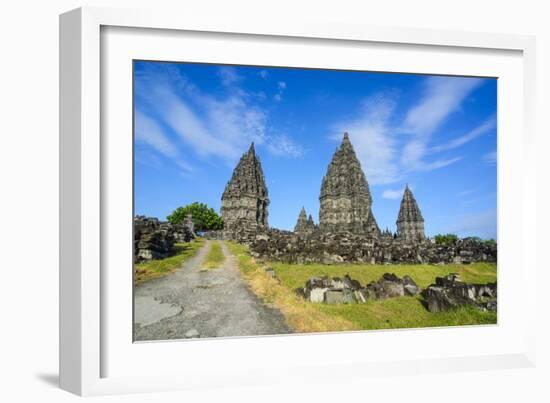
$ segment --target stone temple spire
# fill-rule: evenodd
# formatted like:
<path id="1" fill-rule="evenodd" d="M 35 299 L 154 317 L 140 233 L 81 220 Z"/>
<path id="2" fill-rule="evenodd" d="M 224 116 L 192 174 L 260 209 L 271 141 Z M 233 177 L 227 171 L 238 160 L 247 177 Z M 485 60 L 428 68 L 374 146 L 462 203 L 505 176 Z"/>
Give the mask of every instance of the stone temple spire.
<path id="1" fill-rule="evenodd" d="M 349 138 L 348 134 L 344 133 L 342 143 L 333 156 L 322 182 L 320 198 L 320 230 L 327 232 L 348 232 L 378 236 L 380 231 L 371 210 L 372 199 L 366 178 Z"/>
<path id="2" fill-rule="evenodd" d="M 299 234 L 308 232 L 308 221 L 306 212 L 304 207 L 303 206 L 298 217 L 294 230 L 295 233 Z"/>
<path id="3" fill-rule="evenodd" d="M 316 227 L 315 223 L 311 214 L 310 214 L 307 220 L 308 229 L 309 227 L 312 230 L 314 230 Z"/>
<path id="4" fill-rule="evenodd" d="M 425 239 L 424 226 L 424 221 L 423 217 L 412 192 L 407 184 L 403 195 L 397 220 L 397 236 L 401 239 L 408 241 L 420 241 Z"/>
<path id="5" fill-rule="evenodd" d="M 240 229 L 249 230 L 253 230 L 267 228 L 268 224 L 268 206 L 269 204 L 268 193 L 263 172 L 260 161 L 255 152 L 254 143 L 252 143 L 248 151 L 242 157 L 234 170 L 231 178 L 226 186 L 222 196 L 221 213 L 224 223 L 224 232 L 229 231 L 229 232 Z"/>

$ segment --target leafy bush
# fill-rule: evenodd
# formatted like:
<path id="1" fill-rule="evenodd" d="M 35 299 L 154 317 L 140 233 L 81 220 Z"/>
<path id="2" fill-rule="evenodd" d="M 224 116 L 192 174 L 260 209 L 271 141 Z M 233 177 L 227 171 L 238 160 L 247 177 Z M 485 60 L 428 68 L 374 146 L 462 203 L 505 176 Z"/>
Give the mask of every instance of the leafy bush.
<path id="1" fill-rule="evenodd" d="M 496 242 L 494 239 L 490 239 L 488 240 L 484 240 L 483 243 L 488 246 L 492 247 L 496 246 L 497 243 Z"/>
<path id="2" fill-rule="evenodd" d="M 453 234 L 438 234 L 434 237 L 436 245 L 437 244 L 446 245 L 452 245 L 456 243 L 458 239 L 457 235 Z"/>
<path id="3" fill-rule="evenodd" d="M 193 203 L 176 209 L 166 218 L 169 222 L 175 225 L 183 222 L 187 215 L 191 214 L 194 222 L 195 230 L 198 232 L 210 230 L 219 230 L 223 228 L 223 221 L 213 208 L 209 208 L 206 204 L 195 202 Z"/>

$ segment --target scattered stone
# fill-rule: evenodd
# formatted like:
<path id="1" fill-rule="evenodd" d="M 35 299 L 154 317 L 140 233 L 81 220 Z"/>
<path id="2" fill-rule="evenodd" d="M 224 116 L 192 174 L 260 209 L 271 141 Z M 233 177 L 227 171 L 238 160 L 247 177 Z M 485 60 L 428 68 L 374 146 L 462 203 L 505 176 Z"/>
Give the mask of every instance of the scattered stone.
<path id="1" fill-rule="evenodd" d="M 402 279 L 392 273 L 385 273 L 379 280 L 369 283 L 366 287 L 366 294 L 369 299 L 383 300 L 384 299 L 405 296 L 405 284 L 407 285 L 407 289 L 410 294 L 406 295 L 415 295 L 416 292 L 413 293 L 414 290 L 418 291 L 418 288 L 415 282 L 408 275 L 406 282 Z"/>
<path id="2" fill-rule="evenodd" d="M 474 306 L 486 310 L 497 310 L 497 283 L 479 284 L 470 284 L 462 282 L 457 274 L 451 274 L 447 276 L 436 278 L 435 284 L 431 285 L 422 291 L 422 295 L 426 302 L 427 308 L 430 312 L 442 312 L 454 308 L 462 306 Z"/>
<path id="3" fill-rule="evenodd" d="M 352 290 L 345 288 L 341 289 L 328 289 L 324 294 L 324 304 L 347 304 L 356 303 L 354 292 Z"/>
<path id="4" fill-rule="evenodd" d="M 264 272 L 270 277 L 276 279 L 277 277 L 275 272 L 273 268 L 271 267 L 265 267 Z"/>
<path id="5" fill-rule="evenodd" d="M 404 291 L 405 295 L 412 296 L 413 296 L 419 293 L 420 289 L 418 286 L 410 276 L 406 275 L 403 278 L 403 283 Z"/>
<path id="6" fill-rule="evenodd" d="M 406 276 L 402 279 L 393 274 L 385 273 L 379 280 L 364 287 L 356 280 L 352 279 L 347 273 L 343 278 L 334 277 L 330 278 L 327 276 L 320 278 L 314 277 L 309 279 L 306 283 L 304 287 L 296 290 L 298 295 L 311 302 L 332 304 L 345 303 L 364 303 L 370 299 L 377 300 L 402 296 L 405 295 L 417 295 L 419 288 L 411 277 Z"/>

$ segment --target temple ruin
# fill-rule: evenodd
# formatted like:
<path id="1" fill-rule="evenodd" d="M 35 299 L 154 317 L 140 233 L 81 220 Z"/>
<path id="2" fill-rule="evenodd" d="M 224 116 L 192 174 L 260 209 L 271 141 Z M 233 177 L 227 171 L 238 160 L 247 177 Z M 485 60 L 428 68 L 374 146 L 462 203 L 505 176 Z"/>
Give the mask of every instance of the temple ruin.
<path id="1" fill-rule="evenodd" d="M 373 202 L 366 176 L 356 155 L 347 133 L 343 135 L 342 142 L 333 155 L 321 184 L 320 195 L 319 225 L 315 224 L 313 217 L 302 207 L 293 232 L 269 228 L 267 219 L 269 202 L 268 193 L 262 168 L 253 144 L 240 160 L 223 192 L 221 210 L 224 226 L 221 238 L 249 244 L 252 256 L 291 263 L 318 263 L 329 264 L 347 262 L 396 264 L 394 263 L 469 263 L 475 261 L 496 261 L 496 244 L 485 243 L 476 238 L 466 238 L 451 245 L 438 245 L 426 238 L 424 230 L 424 220 L 417 202 L 408 184 L 405 188 L 396 222 L 398 231 L 394 233 L 387 228 L 381 232 L 372 211 Z M 217 237 L 217 233 L 209 236 Z"/>
<path id="2" fill-rule="evenodd" d="M 398 217 L 396 222 L 397 228 L 397 236 L 403 240 L 412 241 L 422 241 L 426 238 L 424 231 L 424 221 L 423 217 L 412 192 L 407 183 L 400 206 Z"/>
<path id="3" fill-rule="evenodd" d="M 222 196 L 221 213 L 224 223 L 224 236 L 230 239 L 235 237 L 235 232 L 243 232 L 252 233 L 263 230 L 268 229 L 268 208 L 269 202 L 268 193 L 263 172 L 260 161 L 255 152 L 254 143 L 252 143 L 248 151 L 242 157 L 234 170 L 231 178 L 226 186 Z"/>
<path id="4" fill-rule="evenodd" d="M 320 197 L 320 210 L 319 217 L 321 230 L 327 232 L 349 232 L 357 234 L 364 234 L 376 237 L 381 234 L 372 212 L 372 199 L 366 178 L 349 138 L 348 133 L 344 133 L 342 143 L 333 156 L 322 182 Z"/>
<path id="5" fill-rule="evenodd" d="M 294 229 L 294 233 L 298 235 L 302 236 L 310 234 L 316 230 L 317 228 L 310 213 L 309 217 L 308 217 L 304 207 L 302 207 Z"/>

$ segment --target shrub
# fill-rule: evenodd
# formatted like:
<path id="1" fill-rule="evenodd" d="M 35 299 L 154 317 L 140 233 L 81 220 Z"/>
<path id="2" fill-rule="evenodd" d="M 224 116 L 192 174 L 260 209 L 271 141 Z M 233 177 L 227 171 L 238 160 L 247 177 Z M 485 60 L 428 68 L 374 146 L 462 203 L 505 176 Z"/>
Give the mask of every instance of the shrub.
<path id="1" fill-rule="evenodd" d="M 446 245 L 452 245 L 456 243 L 458 239 L 457 235 L 453 234 L 438 234 L 434 237 L 436 245 L 437 244 Z"/>
<path id="2" fill-rule="evenodd" d="M 209 208 L 206 204 L 195 202 L 194 203 L 181 207 L 176 208 L 167 218 L 169 222 L 175 225 L 183 222 L 187 215 L 191 214 L 194 222 L 195 230 L 198 232 L 210 230 L 219 230 L 223 228 L 223 221 L 213 208 Z"/>

